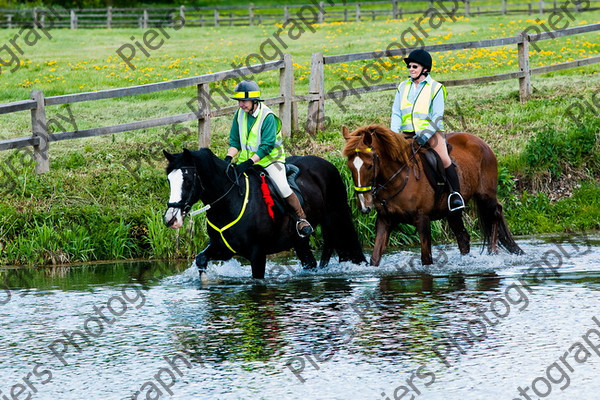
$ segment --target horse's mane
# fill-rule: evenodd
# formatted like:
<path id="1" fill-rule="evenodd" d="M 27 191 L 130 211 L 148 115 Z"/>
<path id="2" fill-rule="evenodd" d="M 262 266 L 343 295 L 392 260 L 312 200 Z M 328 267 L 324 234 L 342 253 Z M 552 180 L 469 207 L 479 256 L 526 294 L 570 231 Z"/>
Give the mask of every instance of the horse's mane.
<path id="1" fill-rule="evenodd" d="M 371 147 L 381 158 L 396 161 L 402 160 L 405 164 L 409 164 L 411 152 L 411 144 L 409 140 L 405 139 L 403 135 L 394 132 L 385 126 L 377 124 L 371 124 L 371 125 L 360 127 L 350 134 L 343 151 L 344 156 L 348 157 L 358 149 L 363 149 Z"/>

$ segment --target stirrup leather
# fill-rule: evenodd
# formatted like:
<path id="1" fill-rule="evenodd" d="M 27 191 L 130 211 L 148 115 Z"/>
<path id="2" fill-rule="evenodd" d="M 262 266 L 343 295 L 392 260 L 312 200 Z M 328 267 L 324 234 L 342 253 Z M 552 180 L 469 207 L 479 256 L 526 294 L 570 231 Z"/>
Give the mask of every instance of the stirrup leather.
<path id="1" fill-rule="evenodd" d="M 464 200 L 462 196 L 459 192 L 454 191 L 449 194 L 447 199 L 448 207 L 449 211 L 452 212 L 460 210 L 465 208 L 465 205 Z M 453 199 L 453 196 L 458 196 L 458 200 L 459 199 L 461 204 L 458 206 L 453 208 L 451 207 L 451 203 Z"/>
<path id="2" fill-rule="evenodd" d="M 314 231 L 310 223 L 305 219 L 298 219 L 296 223 L 296 230 L 298 235 L 302 238 L 304 238 L 310 236 Z M 303 222 L 309 224 L 304 228 L 309 228 L 310 232 L 308 234 L 304 234 L 300 232 L 299 225 Z"/>

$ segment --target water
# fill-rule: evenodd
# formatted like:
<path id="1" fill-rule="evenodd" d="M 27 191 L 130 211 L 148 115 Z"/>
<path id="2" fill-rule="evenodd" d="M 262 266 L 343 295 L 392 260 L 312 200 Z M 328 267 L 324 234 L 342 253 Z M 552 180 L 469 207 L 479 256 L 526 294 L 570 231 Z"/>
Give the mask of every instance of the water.
<path id="1" fill-rule="evenodd" d="M 142 262 L 59 267 L 38 270 L 0 269 L 0 379 L 0 399 L 130 399 L 178 399 L 458 399 L 463 400 L 532 398 L 573 399 L 597 399 L 600 358 L 600 331 L 600 236 L 575 236 L 520 240 L 525 256 L 480 254 L 475 247 L 472 256 L 460 256 L 455 245 L 434 247 L 439 264 L 426 268 L 408 265 L 417 252 L 413 249 L 386 255 L 380 268 L 334 263 L 326 270 L 304 271 L 294 259 L 272 259 L 267 266 L 267 279 L 261 284 L 251 280 L 250 266 L 234 261 L 212 264 L 208 272 L 209 283 L 200 282 L 196 270 L 187 265 L 159 262 Z"/>

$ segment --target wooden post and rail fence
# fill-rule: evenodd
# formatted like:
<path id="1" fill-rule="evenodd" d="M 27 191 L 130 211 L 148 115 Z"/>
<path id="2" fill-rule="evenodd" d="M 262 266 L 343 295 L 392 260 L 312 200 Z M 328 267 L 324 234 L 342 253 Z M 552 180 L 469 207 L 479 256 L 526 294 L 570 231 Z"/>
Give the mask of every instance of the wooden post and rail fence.
<path id="1" fill-rule="evenodd" d="M 43 26 L 50 23 L 54 27 L 75 29 L 90 28 L 122 28 L 139 27 L 145 29 L 152 26 L 163 26 L 165 22 L 174 24 L 176 20 L 185 21 L 185 26 L 251 26 L 265 24 L 284 23 L 310 7 L 316 14 L 316 22 L 342 22 L 399 19 L 411 14 L 422 14 L 433 6 L 433 0 L 403 0 L 352 2 L 321 1 L 311 0 L 312 4 L 294 4 L 275 6 L 256 6 L 252 3 L 246 6 L 192 7 L 180 6 L 166 7 L 120 8 L 59 9 L 55 6 L 50 14 L 43 6 L 30 9 L 0 9 L 0 27 L 15 28 L 24 25 Z M 451 8 L 456 6 L 455 14 L 470 17 L 480 15 L 505 15 L 513 13 L 541 14 L 560 11 L 566 0 L 539 0 L 521 1 L 499 0 L 491 5 L 489 1 L 477 0 L 436 0 L 436 4 L 445 3 Z M 587 11 L 600 9 L 600 0 L 586 0 L 589 4 Z M 46 21 L 46 14 L 54 16 L 52 22 Z M 576 11 L 580 11 L 579 3 L 572 3 Z"/>
<path id="2" fill-rule="evenodd" d="M 283 59 L 237 69 L 156 83 L 98 91 L 46 97 L 40 90 L 31 91 L 31 99 L 0 104 L 0 115 L 29 110 L 31 114 L 31 135 L 0 141 L 0 150 L 9 150 L 33 146 L 37 174 L 49 171 L 49 149 L 51 142 L 119 133 L 198 120 L 198 142 L 200 147 L 208 147 L 210 143 L 212 118 L 233 114 L 238 107 L 234 106 L 211 109 L 212 102 L 210 84 L 240 76 L 279 69 L 279 96 L 265 99 L 265 105 L 279 105 L 279 116 L 282 121 L 282 134 L 288 138 L 293 130 L 298 130 L 297 103 L 308 101 L 308 112 L 305 128 L 311 134 L 324 129 L 325 117 L 325 101 L 342 97 L 396 89 L 398 82 L 375 85 L 363 85 L 357 88 L 349 87 L 343 90 L 325 92 L 324 65 L 364 60 L 386 61 L 393 57 L 399 62 L 412 49 L 393 49 L 387 52 L 381 51 L 325 56 L 321 53 L 313 53 L 312 58 L 308 94 L 295 94 L 292 56 L 286 53 Z M 198 111 L 103 127 L 66 132 L 48 133 L 46 119 L 46 107 L 50 106 L 144 94 L 181 88 L 197 86 Z M 517 45 L 519 67 L 518 71 L 478 77 L 441 81 L 447 86 L 454 86 L 494 82 L 518 78 L 521 102 L 526 102 L 531 94 L 531 75 L 573 68 L 600 62 L 600 55 L 536 68 L 529 67 L 529 43 L 566 36 L 600 31 L 600 23 L 531 35 L 523 33 L 518 36 L 477 41 L 426 46 L 422 48 L 430 52 L 438 52 L 512 45 Z"/>

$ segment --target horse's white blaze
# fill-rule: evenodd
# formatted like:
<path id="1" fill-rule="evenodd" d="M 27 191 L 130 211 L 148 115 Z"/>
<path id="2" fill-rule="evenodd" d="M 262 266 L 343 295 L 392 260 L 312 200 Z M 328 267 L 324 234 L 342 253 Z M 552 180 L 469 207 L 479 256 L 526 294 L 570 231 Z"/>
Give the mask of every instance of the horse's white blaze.
<path id="1" fill-rule="evenodd" d="M 361 186 L 360 177 L 360 171 L 364 163 L 360 157 L 356 156 L 354 159 L 353 164 L 357 172 L 357 181 L 356 186 L 359 187 Z M 362 193 L 358 193 L 358 198 L 360 203 L 361 209 L 365 209 L 364 195 Z"/>
<path id="2" fill-rule="evenodd" d="M 182 201 L 183 174 L 182 169 L 175 169 L 168 174 L 168 178 L 170 186 L 170 194 L 169 203 L 176 203 Z"/>
<path id="3" fill-rule="evenodd" d="M 183 173 L 181 169 L 177 169 L 168 174 L 168 178 L 170 186 L 170 192 L 169 203 L 177 203 L 182 201 Z M 169 207 L 164 216 L 165 222 L 167 224 L 173 221 L 170 226 L 175 229 L 180 228 L 183 224 L 183 220 L 182 216 L 181 209 L 177 208 Z"/>

